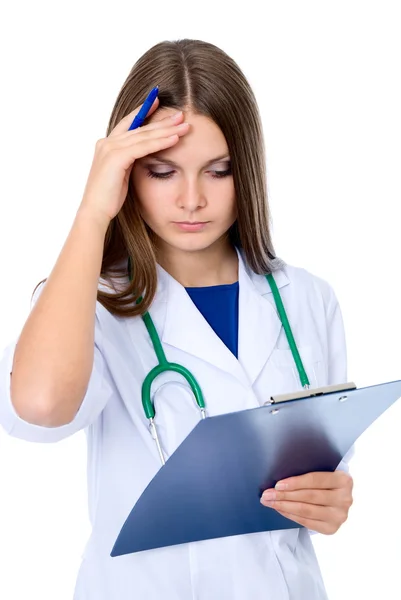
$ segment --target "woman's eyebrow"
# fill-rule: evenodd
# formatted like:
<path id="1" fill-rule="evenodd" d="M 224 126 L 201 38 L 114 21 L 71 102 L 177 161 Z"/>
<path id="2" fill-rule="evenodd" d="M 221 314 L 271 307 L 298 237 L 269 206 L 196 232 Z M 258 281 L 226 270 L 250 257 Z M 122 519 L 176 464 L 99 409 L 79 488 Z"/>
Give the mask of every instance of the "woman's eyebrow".
<path id="1" fill-rule="evenodd" d="M 151 154 L 146 157 L 144 157 L 146 161 L 146 158 L 150 158 L 162 163 L 175 167 L 179 167 L 180 166 L 173 161 L 158 154 Z M 210 160 L 206 162 L 203 166 L 205 167 L 216 162 L 219 162 L 225 160 L 230 160 L 230 156 L 226 153 L 226 154 L 221 155 Z"/>

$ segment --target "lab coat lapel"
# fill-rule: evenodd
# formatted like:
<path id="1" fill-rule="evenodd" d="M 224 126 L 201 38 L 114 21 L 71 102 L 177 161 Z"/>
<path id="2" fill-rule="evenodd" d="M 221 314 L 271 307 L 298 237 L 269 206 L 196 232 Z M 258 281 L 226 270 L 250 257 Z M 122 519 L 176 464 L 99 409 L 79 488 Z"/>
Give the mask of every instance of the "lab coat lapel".
<path id="1" fill-rule="evenodd" d="M 254 273 L 246 267 L 239 252 L 239 283 L 240 287 L 239 304 L 239 318 L 238 359 L 246 372 L 251 384 L 256 380 L 269 358 L 276 345 L 282 326 L 270 287 L 265 277 Z M 282 288 L 290 282 L 283 270 L 278 270 L 273 274 L 278 288 Z"/>
<path id="2" fill-rule="evenodd" d="M 160 292 L 159 297 L 151 308 L 150 313 L 154 320 L 165 349 L 168 360 L 172 360 L 166 345 L 170 345 L 211 364 L 218 368 L 230 373 L 245 385 L 249 384 L 246 374 L 238 361 L 213 330 L 193 302 L 184 287 L 158 265 L 158 273 Z"/>
<path id="3" fill-rule="evenodd" d="M 254 273 L 247 266 L 238 250 L 239 268 L 239 320 L 238 343 L 238 361 L 215 333 L 194 304 L 183 286 L 158 265 L 158 290 L 154 301 L 149 311 L 155 323 L 157 330 L 165 348 L 167 359 L 173 360 L 165 345 L 169 345 L 201 359 L 231 374 L 247 387 L 255 381 L 275 348 L 282 326 L 276 308 L 270 287 L 265 277 Z M 279 290 L 290 282 L 282 269 L 273 274 Z"/>

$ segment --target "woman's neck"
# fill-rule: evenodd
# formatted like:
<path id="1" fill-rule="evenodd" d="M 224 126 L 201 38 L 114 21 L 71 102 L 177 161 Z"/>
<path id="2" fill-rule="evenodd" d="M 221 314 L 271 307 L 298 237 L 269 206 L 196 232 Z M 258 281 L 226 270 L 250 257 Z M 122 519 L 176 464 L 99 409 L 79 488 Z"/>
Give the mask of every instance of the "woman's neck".
<path id="1" fill-rule="evenodd" d="M 230 244 L 228 240 L 220 241 L 201 251 L 185 251 L 170 247 L 164 247 L 157 250 L 157 262 L 175 279 L 185 287 L 204 287 L 235 283 L 238 279 L 238 257 L 235 248 Z"/>

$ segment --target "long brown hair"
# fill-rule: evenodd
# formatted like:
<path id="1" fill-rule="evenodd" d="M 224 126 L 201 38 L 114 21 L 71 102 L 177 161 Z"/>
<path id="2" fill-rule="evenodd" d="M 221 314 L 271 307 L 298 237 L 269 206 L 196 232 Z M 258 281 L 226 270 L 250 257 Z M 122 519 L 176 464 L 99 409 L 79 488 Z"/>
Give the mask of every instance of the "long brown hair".
<path id="1" fill-rule="evenodd" d="M 221 130 L 226 140 L 229 150 L 237 207 L 237 219 L 228 234 L 233 245 L 242 248 L 246 262 L 253 271 L 260 274 L 267 274 L 277 269 L 281 263 L 275 256 L 270 233 L 270 217 L 268 208 L 265 153 L 262 128 L 256 100 L 247 80 L 237 64 L 221 49 L 210 43 L 198 40 L 185 39 L 176 41 L 164 41 L 150 48 L 133 66 L 117 97 L 107 128 L 107 136 L 120 120 L 142 103 L 151 89 L 157 85 L 159 89 L 159 108 L 189 109 L 193 112 L 211 118 Z M 110 223 L 105 238 L 103 257 L 100 276 L 107 281 L 111 276 L 126 277 L 124 288 L 112 293 L 99 289 L 97 297 L 99 302 L 113 314 L 127 317 L 142 314 L 148 309 L 153 300 L 157 285 L 156 257 L 151 233 L 140 216 L 134 190 L 130 179 L 126 200 L 117 216 Z M 132 270 L 132 281 L 127 280 L 127 262 L 129 258 Z"/>

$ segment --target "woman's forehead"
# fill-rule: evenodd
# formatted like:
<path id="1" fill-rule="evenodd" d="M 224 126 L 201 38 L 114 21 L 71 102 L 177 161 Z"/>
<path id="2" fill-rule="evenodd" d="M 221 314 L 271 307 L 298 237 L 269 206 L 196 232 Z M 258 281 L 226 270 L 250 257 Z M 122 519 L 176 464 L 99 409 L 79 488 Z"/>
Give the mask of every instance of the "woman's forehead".
<path id="1" fill-rule="evenodd" d="M 192 161 L 202 165 L 210 160 L 212 157 L 228 155 L 228 147 L 224 135 L 216 123 L 211 118 L 184 109 L 184 120 L 190 124 L 190 129 L 174 146 L 163 151 L 163 156 L 167 157 L 179 164 L 186 164 L 191 156 Z M 157 110 L 149 119 L 148 124 L 157 122 L 176 113 L 177 109 L 164 107 Z"/>

